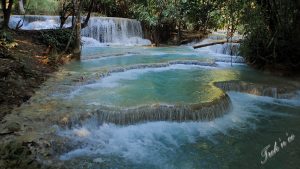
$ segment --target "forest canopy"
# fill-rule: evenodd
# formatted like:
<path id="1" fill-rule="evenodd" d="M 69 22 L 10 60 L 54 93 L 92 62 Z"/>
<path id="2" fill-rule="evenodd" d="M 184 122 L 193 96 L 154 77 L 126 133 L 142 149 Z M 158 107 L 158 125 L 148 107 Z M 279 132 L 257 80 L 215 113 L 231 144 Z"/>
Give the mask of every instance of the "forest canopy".
<path id="1" fill-rule="evenodd" d="M 79 0 L 82 7 L 81 14 L 86 15 L 91 9 L 92 15 L 99 16 L 118 17 L 133 18 L 142 22 L 146 38 L 150 39 L 156 44 L 165 43 L 173 39 L 178 43 L 182 42 L 183 37 L 186 32 L 191 33 L 200 32 L 204 34 L 217 29 L 226 29 L 230 34 L 237 32 L 244 36 L 241 48 L 241 54 L 246 58 L 247 62 L 259 68 L 266 68 L 287 69 L 298 70 L 300 66 L 299 56 L 300 14 L 300 0 L 294 0 L 214 0 L 95 0 L 91 7 L 91 0 Z M 20 8 L 23 6 L 26 15 L 33 14 L 56 15 L 61 15 L 67 4 L 72 4 L 74 0 L 45 0 L 41 1 L 29 0 L 2 0 L 2 8 L 4 15 L 4 23 L 7 23 L 7 18 L 5 14 L 11 11 L 15 14 L 20 14 L 23 10 Z M 6 5 L 11 3 L 15 3 L 11 6 L 12 10 L 3 8 Z M 67 15 L 68 12 L 75 15 L 74 9 L 62 14 Z"/>

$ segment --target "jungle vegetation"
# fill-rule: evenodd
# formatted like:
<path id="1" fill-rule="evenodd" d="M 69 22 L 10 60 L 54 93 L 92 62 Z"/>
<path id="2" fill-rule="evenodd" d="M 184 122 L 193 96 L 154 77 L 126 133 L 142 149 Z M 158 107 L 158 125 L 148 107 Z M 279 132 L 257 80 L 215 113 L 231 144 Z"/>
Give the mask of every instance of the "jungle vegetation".
<path id="1" fill-rule="evenodd" d="M 2 8 L 4 19 L 3 28 L 7 28 L 10 13 L 17 13 L 34 14 L 61 15 L 61 18 L 72 16 L 87 15 L 92 11 L 92 15 L 102 16 L 134 18 L 142 22 L 146 37 L 150 39 L 157 45 L 173 40 L 179 43 L 183 41 L 184 33 L 195 34 L 200 32 L 204 34 L 217 29 L 224 29 L 228 31 L 229 35 L 237 31 L 244 36 L 241 46 L 241 53 L 248 63 L 258 68 L 263 69 L 289 70 L 296 71 L 300 69 L 300 50 L 299 46 L 300 42 L 300 0 L 195 0 L 45 0 L 41 1 L 31 0 L 2 0 Z M 20 9 L 23 5 L 24 10 Z"/>

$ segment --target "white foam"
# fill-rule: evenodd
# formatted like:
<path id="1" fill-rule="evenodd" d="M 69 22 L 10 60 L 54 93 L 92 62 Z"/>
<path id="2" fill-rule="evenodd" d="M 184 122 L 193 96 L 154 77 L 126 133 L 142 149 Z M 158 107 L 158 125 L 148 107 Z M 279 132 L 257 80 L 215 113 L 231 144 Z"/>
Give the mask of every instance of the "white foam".
<path id="1" fill-rule="evenodd" d="M 130 37 L 124 44 L 128 46 L 144 46 L 151 45 L 151 41 L 147 39 L 144 39 L 140 37 Z"/>
<path id="2" fill-rule="evenodd" d="M 106 45 L 102 43 L 102 44 L 98 41 L 95 39 L 88 37 L 84 37 L 84 35 L 81 39 L 83 43 L 83 47 L 102 47 L 106 46 Z"/>
<path id="3" fill-rule="evenodd" d="M 79 137 L 88 137 L 91 133 L 85 128 L 81 128 L 79 129 L 74 129 L 74 134 Z"/>
<path id="4" fill-rule="evenodd" d="M 65 136 L 81 142 L 86 146 L 76 149 L 60 156 L 61 160 L 66 160 L 81 156 L 88 156 L 115 155 L 135 163 L 145 163 L 154 164 L 162 168 L 172 164 L 165 154 L 173 153 L 177 149 L 183 145 L 193 143 L 200 138 L 211 140 L 216 144 L 214 137 L 216 134 L 221 133 L 228 135 L 229 131 L 234 130 L 244 131 L 251 130 L 255 130 L 257 121 L 272 115 L 281 115 L 273 112 L 264 110 L 257 105 L 264 103 L 274 103 L 275 99 L 270 100 L 270 98 L 255 96 L 246 94 L 242 94 L 234 92 L 229 92 L 229 95 L 233 103 L 233 111 L 223 117 L 214 120 L 209 122 L 186 122 L 182 123 L 170 122 L 152 122 L 141 124 L 121 127 L 113 124 L 105 124 L 99 127 L 94 121 L 89 121 L 84 127 L 91 132 L 90 136 L 83 138 L 74 136 L 74 129 L 60 132 L 60 136 Z"/>

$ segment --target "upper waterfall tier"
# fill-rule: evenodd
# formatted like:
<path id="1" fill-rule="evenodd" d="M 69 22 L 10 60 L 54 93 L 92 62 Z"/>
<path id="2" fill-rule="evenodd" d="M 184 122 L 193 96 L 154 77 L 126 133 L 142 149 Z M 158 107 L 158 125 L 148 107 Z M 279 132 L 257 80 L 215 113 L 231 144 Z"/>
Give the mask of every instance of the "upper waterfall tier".
<path id="1" fill-rule="evenodd" d="M 141 37 L 144 35 L 143 34 L 140 22 L 136 20 L 120 18 L 114 18 L 94 17 L 90 19 L 90 20 L 87 27 L 82 30 L 82 35 L 87 37 L 91 37 L 98 40 L 99 42 L 104 43 L 127 43 L 129 39 L 136 37 Z"/>
<path id="2" fill-rule="evenodd" d="M 123 18 L 105 17 L 91 17 L 89 21 L 88 26 L 82 30 L 82 36 L 91 38 L 95 39 L 101 43 L 123 44 L 130 45 L 149 45 L 152 43 L 148 40 L 143 38 L 143 33 L 141 25 L 139 21 L 132 19 Z M 59 16 L 51 16 L 33 15 L 25 16 L 15 15 L 11 17 L 10 25 L 9 23 L 10 28 L 15 28 L 20 20 L 22 25 L 21 29 L 28 30 L 54 29 L 60 27 L 60 20 Z M 69 28 L 71 25 L 71 18 L 69 18 L 64 26 Z"/>

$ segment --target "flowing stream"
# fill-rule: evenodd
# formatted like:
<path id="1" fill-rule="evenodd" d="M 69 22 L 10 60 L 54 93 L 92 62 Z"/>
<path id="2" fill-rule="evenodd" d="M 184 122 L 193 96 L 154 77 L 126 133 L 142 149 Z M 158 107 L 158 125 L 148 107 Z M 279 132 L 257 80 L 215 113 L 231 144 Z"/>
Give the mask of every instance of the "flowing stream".
<path id="1" fill-rule="evenodd" d="M 88 26 L 82 30 L 82 34 L 84 41 L 92 41 L 95 46 L 95 39 L 100 43 L 107 45 L 112 44 L 117 45 L 115 44 L 124 45 L 148 45 L 152 43 L 148 40 L 142 38 L 143 34 L 141 24 L 137 20 L 131 19 L 122 18 L 102 17 L 91 17 L 88 23 Z M 59 16 L 51 16 L 33 15 L 23 16 L 19 15 L 15 15 L 11 17 L 9 25 L 10 28 L 14 29 L 18 24 L 22 25 L 21 29 L 28 30 L 55 29 L 60 27 L 60 20 Z M 71 26 L 72 20 L 70 16 L 64 25 L 65 28 Z"/>
<path id="2" fill-rule="evenodd" d="M 114 32 L 104 36 L 98 34 L 104 29 L 114 30 L 110 22 L 115 19 L 100 19 L 94 18 L 87 29 L 83 31 L 83 36 L 95 38 L 85 40 L 81 62 L 73 62 L 64 66 L 58 73 L 48 80 L 28 103 L 15 110 L 21 117 L 8 117 L 8 119 L 26 119 L 25 124 L 34 128 L 35 133 L 50 133 L 54 130 L 54 136 L 66 140 L 60 145 L 53 144 L 58 147 L 55 151 L 57 162 L 71 168 L 87 168 L 150 169 L 154 168 L 183 169 L 202 168 L 217 169 L 221 168 L 228 169 L 278 168 L 293 169 L 300 166 L 300 132 L 299 128 L 300 118 L 300 89 L 299 78 L 290 79 L 277 77 L 254 70 L 243 63 L 243 59 L 238 56 L 229 56 L 227 51 L 222 49 L 228 44 L 215 46 L 194 50 L 191 46 L 167 47 L 155 48 L 140 46 L 105 46 L 109 44 L 132 43 L 130 37 L 142 37 L 139 26 L 135 27 L 133 23 L 122 23 L 127 21 L 116 21 L 121 27 L 127 27 L 121 35 L 113 35 L 120 39 L 110 37 Z M 278 144 L 295 134 L 296 138 L 265 163 L 261 164 L 264 159 L 261 155 L 262 149 L 270 144 L 273 150 L 275 140 Z M 134 41 L 139 44 L 145 43 Z"/>

